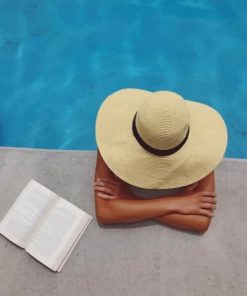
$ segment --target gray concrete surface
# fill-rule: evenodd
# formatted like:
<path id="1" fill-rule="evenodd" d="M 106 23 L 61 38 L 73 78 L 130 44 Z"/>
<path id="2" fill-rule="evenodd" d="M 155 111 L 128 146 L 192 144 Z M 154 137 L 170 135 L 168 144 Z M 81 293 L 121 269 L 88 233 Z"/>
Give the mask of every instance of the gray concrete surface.
<path id="1" fill-rule="evenodd" d="M 93 219 L 91 223 L 63 269 L 61 273 L 53 273 L 22 250 L 0 235 L 0 296 L 7 296 L 69 295 L 96 296 L 120 296 L 124 295 L 137 296 L 156 296 L 160 295 L 175 296 L 200 296 L 204 295 L 217 296 L 236 296 L 247 295 L 247 191 L 247 160 L 225 159 L 216 170 L 216 181 L 218 197 L 218 206 L 212 223 L 208 232 L 203 235 L 198 235 L 174 230 L 152 221 L 139 222 L 128 225 L 100 226 L 95 217 L 93 190 L 96 151 L 57 151 L 29 149 L 16 149 L 0 148 L 0 205 L 0 219 L 23 188 L 32 177 L 74 203 L 92 215 Z"/>

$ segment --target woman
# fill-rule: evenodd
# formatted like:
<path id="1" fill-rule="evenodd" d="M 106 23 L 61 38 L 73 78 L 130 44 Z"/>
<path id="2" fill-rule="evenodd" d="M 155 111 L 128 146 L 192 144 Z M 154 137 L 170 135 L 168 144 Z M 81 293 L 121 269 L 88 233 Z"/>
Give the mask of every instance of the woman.
<path id="1" fill-rule="evenodd" d="M 98 146 L 95 176 L 95 206 L 98 221 L 103 224 L 120 223 L 129 223 L 149 219 L 154 219 L 162 223 L 176 228 L 199 232 L 203 232 L 207 230 L 216 207 L 216 202 L 214 170 L 223 158 L 227 143 L 227 130 L 223 119 L 217 111 L 206 105 L 184 99 L 176 93 L 166 91 L 152 92 L 136 89 L 124 89 L 112 94 L 104 101 L 99 110 L 96 123 L 96 138 Z M 151 198 L 144 198 L 146 192 L 152 192 Z"/>

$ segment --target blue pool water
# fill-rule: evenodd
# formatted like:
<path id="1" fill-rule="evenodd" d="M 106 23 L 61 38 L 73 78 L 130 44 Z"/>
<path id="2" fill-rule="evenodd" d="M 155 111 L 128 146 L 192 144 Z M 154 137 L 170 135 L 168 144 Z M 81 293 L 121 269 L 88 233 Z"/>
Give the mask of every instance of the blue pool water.
<path id="1" fill-rule="evenodd" d="M 143 0 L 41 0 L 0 0 L 0 146 L 96 150 L 95 121 L 98 109 L 107 95 L 121 88 L 141 88 L 153 91 L 162 89 L 176 91 L 186 98 L 211 105 L 221 113 L 227 123 L 229 134 L 229 143 L 225 157 L 247 158 L 247 152 L 247 53 L 247 6 L 245 0 L 231 1 L 207 1 L 185 0 L 181 1 Z"/>

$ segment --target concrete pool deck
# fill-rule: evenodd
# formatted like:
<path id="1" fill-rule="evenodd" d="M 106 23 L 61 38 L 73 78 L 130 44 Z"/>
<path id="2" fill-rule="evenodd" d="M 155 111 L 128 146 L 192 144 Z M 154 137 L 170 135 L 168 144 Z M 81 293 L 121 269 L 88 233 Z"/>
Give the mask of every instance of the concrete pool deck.
<path id="1" fill-rule="evenodd" d="M 215 216 L 208 231 L 203 236 L 174 230 L 152 220 L 125 225 L 102 226 L 98 224 L 95 214 L 93 186 L 96 155 L 96 151 L 70 151 L 17 148 L 0 148 L 0 161 L 1 165 L 0 174 L 0 220 L 17 196 L 30 179 L 34 179 L 48 187 L 75 204 L 93 216 L 93 219 L 65 265 L 61 273 L 53 273 L 22 250 L 0 235 L 0 286 L 1 296 L 33 296 L 44 295 L 55 296 L 59 295 L 108 296 L 120 296 L 124 295 L 137 296 L 157 296 L 161 295 L 176 296 L 201 296 L 205 295 L 216 296 L 238 296 L 247 294 L 247 234 L 246 230 L 247 222 L 247 160 L 235 159 L 224 159 L 216 170 L 216 190 L 218 197 L 218 203 Z"/>

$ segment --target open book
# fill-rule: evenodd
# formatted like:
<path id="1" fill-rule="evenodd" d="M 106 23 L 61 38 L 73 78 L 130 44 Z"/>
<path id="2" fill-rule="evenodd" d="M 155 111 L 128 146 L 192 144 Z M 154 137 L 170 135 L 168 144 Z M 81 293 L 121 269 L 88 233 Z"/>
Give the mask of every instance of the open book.
<path id="1" fill-rule="evenodd" d="M 60 271 L 85 230 L 92 219 L 90 215 L 85 212 L 47 188 L 34 180 L 31 180 L 23 190 L 14 203 L 10 208 L 0 223 L 0 233 L 17 245 L 25 249 L 29 254 L 54 271 Z"/>

